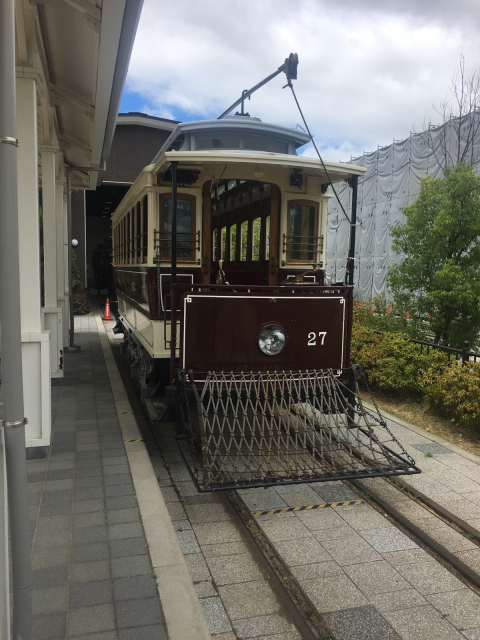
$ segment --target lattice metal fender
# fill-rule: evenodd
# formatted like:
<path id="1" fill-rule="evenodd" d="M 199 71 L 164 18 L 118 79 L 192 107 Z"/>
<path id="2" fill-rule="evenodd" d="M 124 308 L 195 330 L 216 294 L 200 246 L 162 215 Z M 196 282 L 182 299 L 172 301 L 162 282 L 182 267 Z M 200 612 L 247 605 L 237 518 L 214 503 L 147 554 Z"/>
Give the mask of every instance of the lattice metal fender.
<path id="1" fill-rule="evenodd" d="M 377 408 L 374 412 L 365 409 L 358 385 L 358 378 L 363 375 L 360 368 L 355 364 L 350 370 L 343 371 L 350 379 L 348 386 L 338 379 L 338 371 L 322 370 L 287 372 L 207 372 L 202 388 L 197 388 L 192 372 L 182 372 L 180 378 L 180 415 L 183 422 L 184 438 L 177 438 L 180 450 L 199 491 L 209 491 L 383 476 L 389 476 L 419 473 L 414 461 L 392 434 Z M 189 384 L 193 391 L 186 392 Z"/>

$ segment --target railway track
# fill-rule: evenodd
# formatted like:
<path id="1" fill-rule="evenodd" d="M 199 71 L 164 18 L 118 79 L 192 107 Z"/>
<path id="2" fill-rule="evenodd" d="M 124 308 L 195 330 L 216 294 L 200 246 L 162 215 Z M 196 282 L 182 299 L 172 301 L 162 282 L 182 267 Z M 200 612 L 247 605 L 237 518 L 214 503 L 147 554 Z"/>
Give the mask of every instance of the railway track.
<path id="1" fill-rule="evenodd" d="M 334 638 L 324 618 L 316 609 L 315 605 L 277 553 L 275 546 L 263 533 L 252 512 L 242 499 L 241 492 L 228 492 L 222 499 L 242 532 L 254 556 L 268 575 L 273 588 L 292 617 L 302 637 L 307 640 L 328 637 Z M 439 543 L 408 518 L 401 514 L 393 505 L 359 481 L 344 483 L 355 488 L 360 499 L 359 503 L 369 503 L 375 505 L 377 510 L 390 518 L 405 532 L 434 558 L 480 595 L 480 575 L 454 555 L 454 552 Z M 382 480 L 413 501 L 448 524 L 459 535 L 465 535 L 480 548 L 480 532 L 433 500 L 404 482 L 398 483 Z M 277 509 L 264 512 L 273 515 L 286 510 Z M 305 506 L 299 506 L 298 510 L 304 510 Z M 341 636 L 336 640 L 344 640 Z"/>

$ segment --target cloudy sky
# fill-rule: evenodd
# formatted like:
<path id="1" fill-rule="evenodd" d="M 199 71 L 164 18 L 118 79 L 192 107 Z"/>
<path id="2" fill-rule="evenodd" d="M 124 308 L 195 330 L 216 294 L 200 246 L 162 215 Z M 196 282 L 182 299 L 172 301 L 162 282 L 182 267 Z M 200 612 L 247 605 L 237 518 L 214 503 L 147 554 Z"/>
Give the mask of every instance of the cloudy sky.
<path id="1" fill-rule="evenodd" d="M 295 90 L 314 137 L 326 160 L 344 160 L 408 136 L 411 130 L 422 130 L 424 122 L 441 123 L 441 118 L 434 109 L 448 93 L 462 53 L 469 76 L 480 66 L 480 13 L 478 0 L 275 0 L 178 0 L 172 3 L 145 0 L 131 60 L 120 111 L 136 111 L 181 121 L 215 118 L 246 90 L 274 71 L 292 51 L 298 53 L 300 62 Z M 246 107 L 249 113 L 264 120 L 292 127 L 302 122 L 289 89 L 282 90 L 286 77 L 282 74 L 252 96 Z"/>

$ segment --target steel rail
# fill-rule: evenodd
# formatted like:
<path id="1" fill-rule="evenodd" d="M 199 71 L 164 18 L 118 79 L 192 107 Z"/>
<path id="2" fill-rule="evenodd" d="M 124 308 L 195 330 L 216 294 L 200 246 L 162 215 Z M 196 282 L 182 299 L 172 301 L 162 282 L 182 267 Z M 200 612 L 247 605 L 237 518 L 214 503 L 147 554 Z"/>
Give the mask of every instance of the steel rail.
<path id="1" fill-rule="evenodd" d="M 438 503 L 410 485 L 402 479 L 402 487 L 409 494 L 414 496 L 441 517 L 460 528 L 466 533 L 476 538 L 480 543 L 480 531 L 473 527 L 465 521 L 449 511 Z M 392 482 L 391 485 L 400 490 L 400 487 Z"/>
<path id="2" fill-rule="evenodd" d="M 400 513 L 382 498 L 363 485 L 361 482 L 353 480 L 351 484 L 363 493 L 367 493 L 372 501 L 376 503 L 379 507 L 405 529 L 418 539 L 452 567 L 471 584 L 478 589 L 480 589 L 480 576 L 452 553 Z"/>
<path id="3" fill-rule="evenodd" d="M 267 575 L 269 583 L 282 604 L 289 613 L 303 640 L 315 640 L 319 638 L 293 600 L 292 596 L 278 575 L 271 563 L 266 556 L 252 533 L 245 523 L 237 507 L 228 493 L 222 491 L 221 496 L 222 502 L 241 534 L 246 544 L 257 562 L 260 566 L 263 572 Z M 318 618 L 316 611 L 294 577 L 291 576 L 296 585 Z M 271 544 L 272 550 L 276 552 L 275 548 Z M 243 506 L 244 502 L 240 499 Z M 320 618 L 319 622 L 323 623 Z M 250 511 L 246 506 L 246 510 Z M 266 544 L 270 544 L 268 540 Z"/>

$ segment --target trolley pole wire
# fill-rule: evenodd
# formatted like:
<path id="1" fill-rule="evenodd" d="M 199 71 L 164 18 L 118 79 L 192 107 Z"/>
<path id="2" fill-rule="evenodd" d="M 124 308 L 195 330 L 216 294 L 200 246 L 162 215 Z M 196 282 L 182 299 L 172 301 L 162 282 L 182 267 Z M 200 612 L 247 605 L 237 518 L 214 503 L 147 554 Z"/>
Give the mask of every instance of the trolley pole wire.
<path id="1" fill-rule="evenodd" d="M 0 315 L 4 414 L 0 426 L 3 433 L 5 450 L 11 554 L 13 609 L 12 640 L 32 640 L 32 589 L 30 529 L 27 490 L 25 443 L 25 427 L 22 360 L 20 300 L 20 267 L 18 222 L 17 159 L 15 80 L 15 43 L 14 0 L 0 0 L 0 268 Z M 1 575 L 3 598 L 1 616 L 8 615 L 6 620 L 0 620 L 0 633 L 6 640 L 10 638 L 7 594 L 8 590 L 9 573 L 7 564 L 5 575 Z M 8 556 L 2 548 L 2 552 L 8 564 Z M 4 513 L 0 513 L 1 520 Z"/>
<path id="2" fill-rule="evenodd" d="M 353 281 L 354 271 L 353 267 L 355 239 L 356 215 L 357 199 L 358 175 L 352 176 L 352 220 L 347 214 L 339 197 L 331 179 L 329 173 L 312 135 L 294 90 L 290 77 L 287 74 L 287 84 L 283 88 L 289 87 L 291 91 L 302 119 L 306 129 L 324 170 L 330 186 L 338 202 L 343 213 L 349 224 L 349 249 L 346 266 L 345 283 L 353 286 Z"/>

